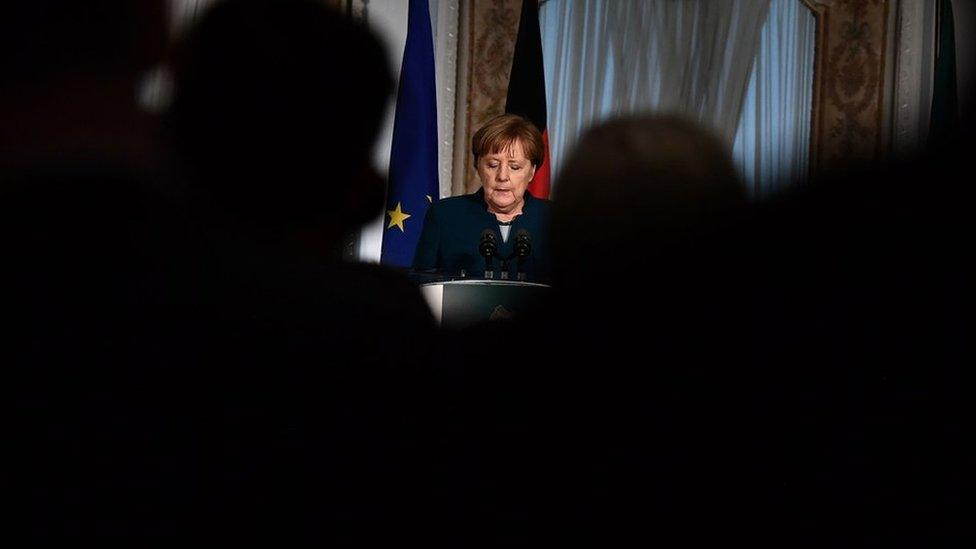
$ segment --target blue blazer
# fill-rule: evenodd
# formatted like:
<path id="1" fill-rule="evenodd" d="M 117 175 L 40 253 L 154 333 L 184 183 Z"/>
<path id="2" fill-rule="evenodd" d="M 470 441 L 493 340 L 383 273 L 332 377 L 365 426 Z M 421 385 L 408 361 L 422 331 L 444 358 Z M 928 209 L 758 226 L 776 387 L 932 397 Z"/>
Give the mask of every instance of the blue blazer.
<path id="1" fill-rule="evenodd" d="M 499 257 L 506 257 L 513 254 L 516 236 L 520 230 L 526 230 L 530 233 L 531 253 L 524 261 L 522 270 L 526 275 L 526 281 L 545 282 L 550 280 L 549 241 L 548 233 L 551 211 L 551 201 L 532 197 L 527 191 L 524 196 L 523 213 L 513 220 L 507 243 L 503 242 L 496 217 L 487 210 L 483 188 L 476 193 L 443 199 L 433 204 L 427 211 L 420 239 L 415 252 L 413 267 L 418 270 L 436 269 L 446 276 L 458 276 L 463 269 L 468 277 L 481 278 L 485 270 L 485 262 L 479 251 L 481 232 L 488 228 L 495 234 Z M 509 278 L 514 280 L 518 271 L 517 260 L 513 258 L 508 264 Z M 500 261 L 496 256 L 491 263 L 497 279 L 500 275 Z"/>

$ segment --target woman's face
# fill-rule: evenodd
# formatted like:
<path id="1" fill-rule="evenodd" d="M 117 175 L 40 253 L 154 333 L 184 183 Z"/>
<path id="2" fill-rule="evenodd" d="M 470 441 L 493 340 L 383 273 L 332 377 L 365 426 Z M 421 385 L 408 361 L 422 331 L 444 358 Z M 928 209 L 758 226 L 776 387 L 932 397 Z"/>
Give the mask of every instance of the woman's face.
<path id="1" fill-rule="evenodd" d="M 520 142 L 515 140 L 511 146 L 497 153 L 484 155 L 479 159 L 477 168 L 484 190 L 485 198 L 490 212 L 506 214 L 519 212 L 524 202 L 524 194 L 535 173 L 535 169 L 530 160 L 526 158 Z"/>

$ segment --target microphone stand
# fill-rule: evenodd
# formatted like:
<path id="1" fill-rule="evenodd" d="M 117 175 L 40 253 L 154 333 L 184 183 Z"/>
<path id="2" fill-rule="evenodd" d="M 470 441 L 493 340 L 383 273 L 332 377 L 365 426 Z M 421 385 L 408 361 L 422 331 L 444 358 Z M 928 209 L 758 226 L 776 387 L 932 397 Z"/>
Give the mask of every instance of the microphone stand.
<path id="1" fill-rule="evenodd" d="M 508 264 L 512 259 L 517 258 L 517 268 L 516 279 L 520 281 L 526 281 L 526 276 L 523 270 L 524 261 L 530 253 L 531 249 L 527 232 L 517 235 L 517 242 L 512 253 L 506 256 L 498 256 L 500 261 L 500 280 L 509 280 Z M 482 238 L 479 250 L 485 259 L 485 279 L 494 279 L 494 272 L 492 268 L 492 259 L 497 253 L 497 248 L 493 236 L 488 234 L 487 231 L 482 233 Z"/>
<path id="2" fill-rule="evenodd" d="M 485 258 L 485 264 L 484 279 L 492 279 L 493 277 L 492 259 L 497 253 L 497 245 L 495 242 L 494 235 L 488 230 L 484 230 L 482 234 L 479 246 L 479 253 Z"/>
<path id="3" fill-rule="evenodd" d="M 516 276 L 518 281 L 525 281 L 526 277 L 523 268 L 524 260 L 529 256 L 531 252 L 530 237 L 528 231 L 522 229 L 516 236 L 516 241 L 513 252 L 517 257 L 517 274 Z"/>

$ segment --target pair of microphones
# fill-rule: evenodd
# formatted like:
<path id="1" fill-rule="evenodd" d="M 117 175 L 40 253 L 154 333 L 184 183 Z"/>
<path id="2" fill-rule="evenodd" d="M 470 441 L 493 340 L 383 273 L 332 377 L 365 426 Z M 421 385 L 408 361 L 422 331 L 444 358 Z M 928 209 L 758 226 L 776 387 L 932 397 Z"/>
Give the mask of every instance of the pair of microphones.
<path id="1" fill-rule="evenodd" d="M 508 263 L 511 259 L 516 258 L 518 267 L 517 274 L 517 280 L 525 280 L 525 275 L 522 268 L 524 261 L 531 253 L 531 236 L 527 230 L 521 229 L 516 233 L 513 253 L 505 257 L 499 255 L 495 233 L 490 229 L 485 229 L 481 234 L 479 245 L 479 253 L 485 260 L 485 279 L 494 278 L 494 271 L 492 264 L 494 258 L 498 257 L 500 261 L 500 276 L 502 280 L 508 278 Z"/>

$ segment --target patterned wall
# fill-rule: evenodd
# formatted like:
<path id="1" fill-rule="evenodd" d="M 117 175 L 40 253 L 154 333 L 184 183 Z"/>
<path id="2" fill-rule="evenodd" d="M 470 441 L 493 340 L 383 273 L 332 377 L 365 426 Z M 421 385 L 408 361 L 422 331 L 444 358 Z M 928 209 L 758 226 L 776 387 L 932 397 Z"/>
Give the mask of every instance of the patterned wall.
<path id="1" fill-rule="evenodd" d="M 818 38 L 817 67 L 812 145 L 813 170 L 822 170 L 842 167 L 846 164 L 879 159 L 884 151 L 883 126 L 886 73 L 885 63 L 887 42 L 888 0 L 817 0 L 812 7 L 818 14 Z"/>
<path id="2" fill-rule="evenodd" d="M 465 148 L 464 193 L 475 192 L 481 185 L 473 166 L 473 158 L 469 151 L 472 136 L 490 117 L 504 113 L 508 85 L 521 8 L 521 0 L 472 0 L 468 11 L 470 35 L 468 60 L 470 64 L 467 102 L 467 139 L 457 141 L 457 146 Z"/>

